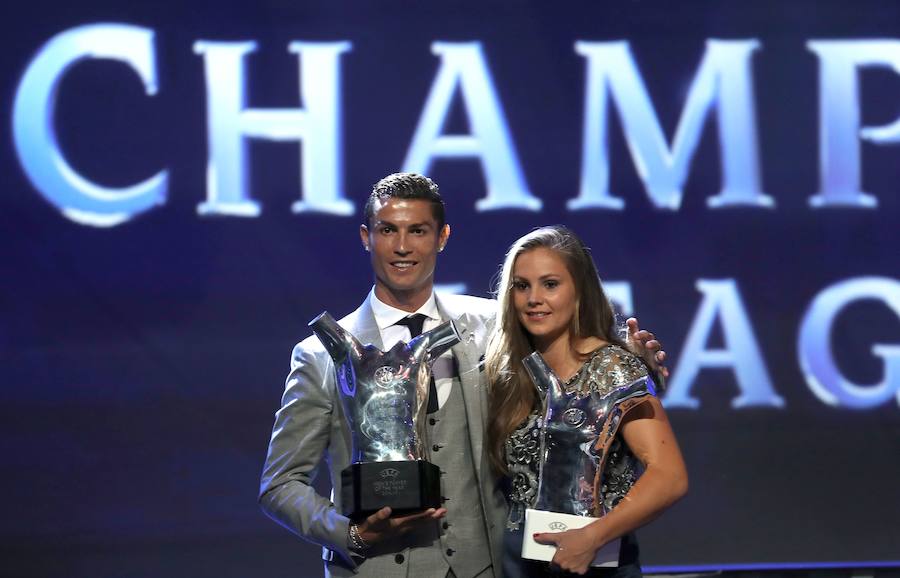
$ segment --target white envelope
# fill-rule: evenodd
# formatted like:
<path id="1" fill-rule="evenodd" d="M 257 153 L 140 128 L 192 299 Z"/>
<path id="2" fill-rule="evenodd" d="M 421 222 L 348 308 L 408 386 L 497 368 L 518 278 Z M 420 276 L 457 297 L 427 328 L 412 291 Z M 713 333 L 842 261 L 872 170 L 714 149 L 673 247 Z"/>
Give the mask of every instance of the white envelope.
<path id="1" fill-rule="evenodd" d="M 524 535 L 522 554 L 522 558 L 544 561 L 551 561 L 557 549 L 554 545 L 540 544 L 534 541 L 532 534 L 542 532 L 559 532 L 583 527 L 599 518 L 573 515 L 532 509 L 527 509 L 525 514 Z M 620 539 L 616 539 L 603 546 L 596 554 L 591 566 L 598 567 L 618 567 L 620 544 Z"/>

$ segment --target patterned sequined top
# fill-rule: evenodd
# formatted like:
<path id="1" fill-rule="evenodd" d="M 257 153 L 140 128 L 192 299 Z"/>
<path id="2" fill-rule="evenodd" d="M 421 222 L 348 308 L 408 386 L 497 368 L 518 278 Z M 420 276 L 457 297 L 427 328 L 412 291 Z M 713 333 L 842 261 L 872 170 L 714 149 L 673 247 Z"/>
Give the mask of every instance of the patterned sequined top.
<path id="1" fill-rule="evenodd" d="M 509 474 L 508 501 L 510 507 L 507 528 L 516 531 L 524 520 L 525 509 L 533 507 L 537 497 L 541 418 L 541 408 L 536 407 L 519 427 L 510 435 L 505 444 L 507 465 Z M 566 382 L 566 392 L 571 393 L 576 391 L 584 393 L 597 392 L 603 395 L 615 388 L 623 386 L 647 375 L 647 370 L 641 361 L 628 351 L 617 345 L 607 344 L 595 350 L 575 375 Z M 604 468 L 600 495 L 605 511 L 611 510 L 629 491 L 641 472 L 641 464 L 622 440 L 621 435 L 617 434 L 609 450 L 608 458 Z"/>

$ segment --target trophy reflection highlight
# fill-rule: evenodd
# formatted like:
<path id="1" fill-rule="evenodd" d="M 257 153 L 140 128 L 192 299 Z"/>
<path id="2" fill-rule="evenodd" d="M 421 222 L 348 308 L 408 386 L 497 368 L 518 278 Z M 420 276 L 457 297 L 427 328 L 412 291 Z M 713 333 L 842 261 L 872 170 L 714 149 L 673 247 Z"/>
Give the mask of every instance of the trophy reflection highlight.
<path id="1" fill-rule="evenodd" d="M 352 438 L 351 465 L 342 472 L 342 512 L 353 519 L 361 519 L 385 506 L 390 506 L 396 514 L 441 507 L 440 470 L 429 462 L 425 442 L 425 413 L 427 408 L 432 361 L 461 340 L 453 321 L 448 321 L 406 343 L 399 342 L 386 352 L 370 344 L 364 345 L 337 323 L 329 313 L 324 312 L 308 324 L 334 361 L 336 384 Z"/>
<path id="2" fill-rule="evenodd" d="M 602 394 L 598 392 L 566 392 L 564 385 L 537 351 L 523 359 L 524 366 L 544 398 L 544 407 L 540 442 L 538 494 L 535 508 L 526 511 L 525 539 L 523 547 L 523 557 L 549 561 L 556 549 L 551 546 L 539 545 L 529 537 L 536 532 L 557 531 L 581 527 L 606 514 L 600 494 L 608 452 L 625 413 L 656 393 L 653 380 L 646 376 Z M 618 566 L 619 541 L 615 540 L 597 552 L 593 566 Z"/>

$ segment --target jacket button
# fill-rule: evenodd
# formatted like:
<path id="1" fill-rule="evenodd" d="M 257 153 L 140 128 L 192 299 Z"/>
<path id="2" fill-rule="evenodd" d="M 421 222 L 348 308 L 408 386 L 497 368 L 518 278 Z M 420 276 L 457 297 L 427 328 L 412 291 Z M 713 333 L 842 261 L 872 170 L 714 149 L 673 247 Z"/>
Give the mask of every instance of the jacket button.
<path id="1" fill-rule="evenodd" d="M 429 418 L 429 424 L 433 426 L 434 424 L 435 426 L 436 422 L 435 418 Z"/>
<path id="2" fill-rule="evenodd" d="M 404 554 L 396 554 L 394 559 L 397 564 L 401 564 L 403 563 L 405 559 L 403 555 Z"/>
<path id="3" fill-rule="evenodd" d="M 437 444 L 433 444 L 432 449 L 434 452 L 438 452 L 442 446 Z"/>
<path id="4" fill-rule="evenodd" d="M 446 530 L 449 528 L 450 524 L 448 522 L 444 522 L 442 523 L 442 527 L 445 531 Z"/>
<path id="5" fill-rule="evenodd" d="M 446 549 L 446 553 L 448 556 L 452 556 L 455 552 L 455 550 L 451 548 Z"/>

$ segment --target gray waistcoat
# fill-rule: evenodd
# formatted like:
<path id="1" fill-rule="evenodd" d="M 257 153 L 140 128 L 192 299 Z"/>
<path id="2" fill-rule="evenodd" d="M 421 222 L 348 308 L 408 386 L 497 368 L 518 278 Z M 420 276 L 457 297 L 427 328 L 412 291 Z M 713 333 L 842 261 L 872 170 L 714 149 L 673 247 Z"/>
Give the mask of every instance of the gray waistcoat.
<path id="1" fill-rule="evenodd" d="M 409 576 L 443 576 L 450 567 L 457 578 L 471 578 L 491 565 L 489 544 L 477 482 L 460 383 L 455 378 L 450 395 L 446 402 L 437 412 L 428 416 L 427 425 L 431 462 L 438 466 L 442 472 L 442 495 L 447 499 L 445 503 L 448 513 L 433 530 L 439 533 L 429 547 L 409 551 Z"/>

